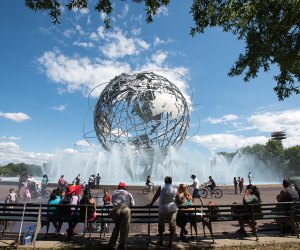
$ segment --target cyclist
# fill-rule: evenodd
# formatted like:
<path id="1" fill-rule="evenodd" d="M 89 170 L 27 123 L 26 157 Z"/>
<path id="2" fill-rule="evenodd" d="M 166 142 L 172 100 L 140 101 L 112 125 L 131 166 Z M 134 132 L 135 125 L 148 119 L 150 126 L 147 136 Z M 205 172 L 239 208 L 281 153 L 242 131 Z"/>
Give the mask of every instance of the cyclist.
<path id="1" fill-rule="evenodd" d="M 192 196 L 192 203 L 194 203 L 194 198 L 199 198 L 200 201 L 203 206 L 203 202 L 200 194 L 200 190 L 199 187 L 200 183 L 197 177 L 193 174 L 194 175 L 191 175 L 192 180 L 193 178 L 193 184 L 189 186 L 194 188 Z"/>
<path id="2" fill-rule="evenodd" d="M 149 192 L 151 192 L 154 186 L 154 184 L 151 180 L 151 176 L 149 175 L 148 174 L 146 181 L 146 185 L 148 188 Z"/>
<path id="3" fill-rule="evenodd" d="M 215 182 L 211 176 L 209 176 L 209 178 L 208 182 L 205 183 L 205 184 L 209 189 L 211 193 L 211 197 L 212 196 L 214 195 L 212 193 L 216 186 Z"/>

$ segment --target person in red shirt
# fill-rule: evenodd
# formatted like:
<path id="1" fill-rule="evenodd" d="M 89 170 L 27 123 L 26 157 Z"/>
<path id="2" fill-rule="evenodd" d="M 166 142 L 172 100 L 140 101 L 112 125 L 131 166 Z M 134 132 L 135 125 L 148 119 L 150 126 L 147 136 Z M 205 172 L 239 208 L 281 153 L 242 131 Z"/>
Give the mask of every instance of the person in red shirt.
<path id="1" fill-rule="evenodd" d="M 104 192 L 103 201 L 104 205 L 110 205 L 111 201 L 111 197 L 108 192 L 108 190 L 104 189 L 103 194 Z"/>
<path id="2" fill-rule="evenodd" d="M 104 206 L 109 206 L 111 202 L 111 197 L 109 193 L 108 194 L 108 190 L 104 189 L 103 191 L 104 195 L 103 198 L 103 202 Z M 107 223 L 102 223 L 101 226 L 102 233 L 105 229 L 106 234 L 107 233 L 109 232 L 109 224 Z"/>

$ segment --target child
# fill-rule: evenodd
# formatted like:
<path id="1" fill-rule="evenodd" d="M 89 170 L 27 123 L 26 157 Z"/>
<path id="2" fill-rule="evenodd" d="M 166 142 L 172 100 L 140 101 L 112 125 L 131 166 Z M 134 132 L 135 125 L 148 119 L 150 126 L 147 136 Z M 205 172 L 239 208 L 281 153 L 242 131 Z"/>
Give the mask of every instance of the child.
<path id="1" fill-rule="evenodd" d="M 24 199 L 26 202 L 30 202 L 31 200 L 31 196 L 30 191 L 28 187 L 26 187 L 24 195 Z"/>
<path id="2" fill-rule="evenodd" d="M 14 190 L 14 188 L 12 188 L 9 190 L 9 194 L 6 200 L 7 203 L 16 203 L 16 194 Z"/>
<path id="3" fill-rule="evenodd" d="M 108 192 L 108 190 L 104 189 L 103 193 L 104 191 L 103 201 L 104 205 L 110 205 L 111 201 L 111 197 Z"/>

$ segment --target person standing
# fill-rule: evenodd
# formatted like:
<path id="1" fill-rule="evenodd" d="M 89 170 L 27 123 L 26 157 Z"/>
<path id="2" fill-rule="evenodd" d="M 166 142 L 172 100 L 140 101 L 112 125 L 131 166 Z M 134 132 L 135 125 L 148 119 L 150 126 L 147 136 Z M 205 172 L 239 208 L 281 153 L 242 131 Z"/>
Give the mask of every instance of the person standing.
<path id="1" fill-rule="evenodd" d="M 62 174 L 58 181 L 58 188 L 63 189 L 66 191 L 67 189 L 67 185 L 68 185 L 64 178 L 64 174 L 63 176 Z"/>
<path id="2" fill-rule="evenodd" d="M 99 189 L 100 188 L 100 184 L 101 178 L 99 174 L 98 172 L 95 178 L 96 184 L 96 188 Z"/>
<path id="3" fill-rule="evenodd" d="M 236 178 L 237 177 L 234 177 L 233 181 L 235 193 L 236 195 L 237 193 L 238 182 Z"/>
<path id="4" fill-rule="evenodd" d="M 44 198 L 45 191 L 48 183 L 48 176 L 47 175 L 43 175 L 42 184 L 41 182 L 42 188 L 41 190 L 42 198 Z"/>
<path id="5" fill-rule="evenodd" d="M 132 195 L 126 189 L 126 185 L 124 182 L 120 182 L 118 186 L 118 190 L 115 190 L 112 194 L 112 200 L 113 208 L 111 213 L 115 226 L 112 232 L 109 242 L 109 246 L 110 248 L 114 247 L 118 238 L 120 233 L 120 237 L 118 249 L 126 249 L 127 245 L 128 236 L 130 223 L 131 223 L 131 208 L 135 203 Z"/>
<path id="6" fill-rule="evenodd" d="M 21 191 L 22 187 L 26 188 L 27 186 L 27 184 L 28 176 L 26 172 L 24 173 L 22 173 L 19 179 L 18 184 L 18 188 L 17 195 L 20 196 Z"/>
<path id="7" fill-rule="evenodd" d="M 193 174 L 194 175 L 191 175 L 192 180 L 193 178 L 193 182 L 191 186 L 194 188 L 192 196 L 192 203 L 194 203 L 194 199 L 197 198 L 199 198 L 200 201 L 203 206 L 203 202 L 200 194 L 200 183 L 197 177 Z"/>
<path id="8" fill-rule="evenodd" d="M 169 226 L 170 234 L 168 246 L 172 247 L 175 236 L 176 230 L 176 219 L 178 208 L 178 207 L 175 202 L 175 198 L 177 193 L 177 188 L 172 185 L 172 177 L 168 176 L 166 176 L 164 180 L 165 184 L 161 186 L 159 186 L 151 202 L 145 207 L 152 207 L 155 201 L 159 198 L 159 221 L 158 225 L 159 237 L 159 241 L 156 243 L 159 245 L 163 245 L 163 234 L 165 226 L 165 223 L 168 219 L 169 223 Z"/>
<path id="9" fill-rule="evenodd" d="M 78 174 L 75 178 L 73 182 L 76 184 L 74 185 L 80 185 L 81 181 L 84 183 L 86 182 L 82 179 L 80 174 Z"/>
<path id="10" fill-rule="evenodd" d="M 244 185 L 244 178 L 241 178 L 239 182 L 239 186 L 240 194 L 242 194 Z"/>
<path id="11" fill-rule="evenodd" d="M 252 179 L 254 178 L 251 174 L 251 172 L 249 172 L 248 175 L 248 179 L 250 186 L 252 183 Z"/>

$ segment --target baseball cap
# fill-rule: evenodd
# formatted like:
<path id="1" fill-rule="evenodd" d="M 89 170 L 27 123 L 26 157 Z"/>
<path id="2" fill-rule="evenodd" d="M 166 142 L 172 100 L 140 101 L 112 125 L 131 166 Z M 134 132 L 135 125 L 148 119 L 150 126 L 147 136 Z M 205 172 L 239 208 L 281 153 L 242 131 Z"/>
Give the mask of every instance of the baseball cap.
<path id="1" fill-rule="evenodd" d="M 119 190 L 121 188 L 126 188 L 126 184 L 124 182 L 120 182 L 118 186 Z"/>

